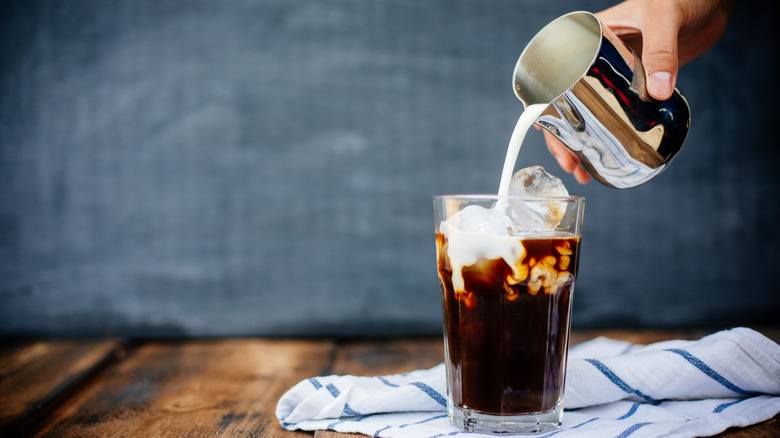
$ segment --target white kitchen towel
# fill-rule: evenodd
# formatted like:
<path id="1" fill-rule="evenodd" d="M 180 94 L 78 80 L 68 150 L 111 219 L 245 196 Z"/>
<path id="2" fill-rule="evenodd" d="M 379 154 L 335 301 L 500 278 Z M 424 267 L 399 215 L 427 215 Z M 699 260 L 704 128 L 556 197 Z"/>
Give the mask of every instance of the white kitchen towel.
<path id="1" fill-rule="evenodd" d="M 539 435 L 543 437 L 688 437 L 713 435 L 733 426 L 743 427 L 769 419 L 780 413 L 780 346 L 759 333 L 744 327 L 713 334 L 696 341 L 667 341 L 644 346 L 599 337 L 570 349 L 564 400 L 564 421 L 559 429 Z M 336 376 L 313 377 L 297 384 L 279 399 L 276 414 L 283 427 L 292 430 L 334 430 L 340 432 L 355 432 L 377 437 L 428 438 L 461 435 L 475 438 L 488 435 L 462 432 L 449 423 L 446 413 L 446 387 L 444 366 L 440 365 L 430 369 L 395 375 L 374 377 Z"/>

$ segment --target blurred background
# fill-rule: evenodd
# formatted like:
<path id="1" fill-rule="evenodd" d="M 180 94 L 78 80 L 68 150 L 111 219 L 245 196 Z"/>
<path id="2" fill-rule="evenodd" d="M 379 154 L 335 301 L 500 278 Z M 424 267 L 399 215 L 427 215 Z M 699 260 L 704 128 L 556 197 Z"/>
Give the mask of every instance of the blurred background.
<path id="1" fill-rule="evenodd" d="M 0 3 L 0 336 L 368 336 L 435 335 L 441 332 L 440 293 L 436 274 L 432 201 L 434 193 L 495 193 L 509 137 L 523 107 L 512 92 L 511 77 L 516 60 L 529 39 L 550 20 L 573 10 L 600 11 L 613 1 L 346 0 L 251 0 L 224 2 L 163 0 L 69 1 L 6 0 Z M 724 38 L 710 51 L 681 70 L 678 83 L 693 109 L 689 140 L 672 166 L 649 184 L 622 192 L 593 183 L 582 187 L 558 168 L 537 131 L 527 137 L 517 167 L 539 164 L 564 180 L 571 193 L 587 197 L 580 269 L 574 301 L 574 328 L 776 325 L 780 302 L 777 283 L 780 241 L 773 227 L 779 215 L 780 152 L 776 135 L 776 20 L 757 2 L 742 2 L 735 10 Z"/>

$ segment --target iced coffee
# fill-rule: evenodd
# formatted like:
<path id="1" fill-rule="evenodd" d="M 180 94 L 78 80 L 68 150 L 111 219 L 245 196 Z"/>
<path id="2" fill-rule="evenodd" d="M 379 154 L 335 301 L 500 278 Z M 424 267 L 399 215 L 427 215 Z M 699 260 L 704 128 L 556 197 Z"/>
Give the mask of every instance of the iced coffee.
<path id="1" fill-rule="evenodd" d="M 584 199 L 559 192 L 537 191 L 533 195 L 483 196 L 444 196 L 435 198 L 437 263 L 442 296 L 450 420 L 462 429 L 481 432 L 541 432 L 558 426 L 561 421 L 572 295 L 577 273 Z M 549 176 L 540 167 L 518 172 L 512 182 L 522 189 L 544 183 Z"/>

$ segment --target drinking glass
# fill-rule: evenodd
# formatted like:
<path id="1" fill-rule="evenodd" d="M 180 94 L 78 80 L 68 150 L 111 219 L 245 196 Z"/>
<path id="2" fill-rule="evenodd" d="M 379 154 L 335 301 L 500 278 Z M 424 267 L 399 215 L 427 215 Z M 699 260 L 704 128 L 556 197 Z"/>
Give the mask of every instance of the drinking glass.
<path id="1" fill-rule="evenodd" d="M 557 428 L 562 422 L 564 385 L 573 293 L 578 268 L 584 198 L 575 196 L 542 198 L 500 197 L 492 195 L 444 195 L 434 197 L 437 261 L 442 296 L 447 387 L 448 415 L 453 424 L 466 431 L 497 433 L 537 433 Z M 540 227 L 536 221 L 516 221 L 519 216 L 538 213 L 542 216 L 552 211 L 556 223 Z M 462 214 L 467 209 L 474 213 L 475 208 L 488 213 L 483 220 L 479 214 Z"/>

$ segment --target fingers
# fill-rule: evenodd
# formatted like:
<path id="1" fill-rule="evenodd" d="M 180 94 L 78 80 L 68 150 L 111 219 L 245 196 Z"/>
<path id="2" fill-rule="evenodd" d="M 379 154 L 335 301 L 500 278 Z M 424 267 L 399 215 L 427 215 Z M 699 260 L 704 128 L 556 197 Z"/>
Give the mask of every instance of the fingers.
<path id="1" fill-rule="evenodd" d="M 612 32 L 623 40 L 641 37 L 641 30 L 639 26 L 640 18 L 640 7 L 637 7 L 637 1 L 627 0 L 595 14 L 600 21 L 609 28 Z"/>
<path id="2" fill-rule="evenodd" d="M 579 161 L 577 157 L 563 145 L 563 143 L 555 137 L 549 131 L 544 130 L 543 132 L 548 149 L 558 163 L 561 168 L 568 173 L 572 173 L 579 166 Z"/>
<path id="3" fill-rule="evenodd" d="M 666 0 L 627 0 L 596 14 L 599 19 L 624 41 L 635 42 L 641 37 L 641 51 L 649 95 L 658 100 L 665 100 L 672 97 L 679 67 L 678 38 L 680 30 L 683 25 L 683 13 L 678 2 Z M 635 48 L 640 44 L 630 44 Z"/>
<path id="4" fill-rule="evenodd" d="M 576 155 L 563 145 L 564 144 L 549 132 L 545 130 L 543 131 L 548 149 L 563 170 L 573 175 L 578 182 L 582 184 L 586 184 L 592 180 L 592 176 L 582 169 L 580 162 Z"/>
<path id="5" fill-rule="evenodd" d="M 648 93 L 657 100 L 665 100 L 671 97 L 673 93 L 679 65 L 678 44 L 678 36 L 681 25 L 680 12 L 672 2 L 662 1 L 655 1 L 643 10 L 642 23 L 643 40 L 642 59 L 647 79 Z"/>
<path id="6" fill-rule="evenodd" d="M 578 166 L 574 171 L 573 175 L 578 182 L 583 185 L 588 183 L 592 180 L 592 176 L 588 173 L 581 167 Z"/>

